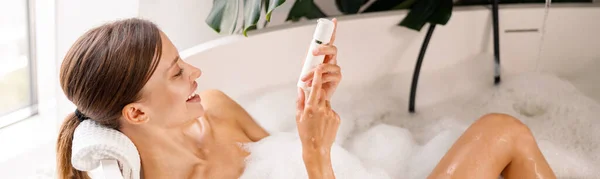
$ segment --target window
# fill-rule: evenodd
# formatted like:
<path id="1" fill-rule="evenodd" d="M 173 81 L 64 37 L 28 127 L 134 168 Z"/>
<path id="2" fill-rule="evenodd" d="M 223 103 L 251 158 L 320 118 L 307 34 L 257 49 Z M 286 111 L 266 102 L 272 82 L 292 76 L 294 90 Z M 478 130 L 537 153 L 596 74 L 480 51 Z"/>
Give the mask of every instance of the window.
<path id="1" fill-rule="evenodd" d="M 18 121 L 29 117 L 37 113 L 37 105 L 35 71 L 35 63 L 33 36 L 30 14 L 29 0 L 9 0 L 7 1 L 0 1 L 0 128 L 7 126 Z"/>

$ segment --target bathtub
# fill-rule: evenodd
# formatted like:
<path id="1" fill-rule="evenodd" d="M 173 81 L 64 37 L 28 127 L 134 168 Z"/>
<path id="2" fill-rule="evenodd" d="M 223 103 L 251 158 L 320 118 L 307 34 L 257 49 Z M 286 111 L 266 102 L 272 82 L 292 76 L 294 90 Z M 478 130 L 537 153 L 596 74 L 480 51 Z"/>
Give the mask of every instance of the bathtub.
<path id="1" fill-rule="evenodd" d="M 501 70 L 502 75 L 516 74 L 535 71 L 540 71 L 567 76 L 593 63 L 598 64 L 600 41 L 600 6 L 596 4 L 558 4 L 554 3 L 549 13 L 539 63 L 537 59 L 541 41 L 541 30 L 544 13 L 543 5 L 505 5 L 500 7 L 499 16 Z M 181 51 L 181 57 L 204 72 L 198 82 L 201 90 L 212 88 L 220 89 L 234 98 L 259 89 L 282 84 L 290 84 L 297 80 L 316 24 L 314 20 L 299 23 L 287 24 L 251 32 L 248 37 L 234 35 L 211 41 Z M 493 47 L 491 10 L 483 6 L 472 6 L 468 7 L 456 7 L 448 24 L 436 28 L 424 60 L 417 93 L 416 109 L 438 103 L 458 94 L 493 86 L 493 73 L 488 77 L 473 77 L 469 71 L 474 70 L 493 71 Z M 407 104 L 412 74 L 419 50 L 426 32 L 426 26 L 420 33 L 395 25 L 406 15 L 406 11 L 392 11 L 339 17 L 336 44 L 339 50 L 339 64 L 343 70 L 344 79 L 341 86 L 361 84 L 389 72 L 406 73 L 399 81 L 399 85 L 407 86 L 402 90 L 398 91 L 398 95 L 405 96 Z M 481 68 L 464 70 L 462 74 L 439 74 L 440 70 L 474 58 L 482 59 Z M 449 93 L 438 93 L 439 88 L 449 89 Z M 599 94 L 589 94 L 596 97 L 600 98 Z M 443 83 L 451 80 L 454 83 Z"/>
<path id="2" fill-rule="evenodd" d="M 541 38 L 544 10 L 543 5 L 505 5 L 500 7 L 499 17 L 501 73 L 503 78 L 532 72 L 552 75 L 557 77 L 538 76 L 529 77 L 525 80 L 506 81 L 494 86 L 493 39 L 491 10 L 484 6 L 457 7 L 447 25 L 436 28 L 424 59 L 416 95 L 416 115 L 408 113 L 409 96 L 413 70 L 426 30 L 419 32 L 395 25 L 406 15 L 406 11 L 383 12 L 339 17 L 337 35 L 335 43 L 338 48 L 338 62 L 342 69 L 344 77 L 331 103 L 343 119 L 335 141 L 356 142 L 351 136 L 359 135 L 371 121 L 361 119 L 381 116 L 389 123 L 409 130 L 417 144 L 426 148 L 435 139 L 445 132 L 455 130 L 454 122 L 468 124 L 486 112 L 501 112 L 514 115 L 531 128 L 545 157 L 559 178 L 588 178 L 598 176 L 600 161 L 600 132 L 591 126 L 600 126 L 600 121 L 595 120 L 600 113 L 600 49 L 600 6 L 596 4 L 553 4 L 547 17 L 545 36 Z M 234 35 L 201 44 L 183 51 L 179 54 L 186 61 L 201 69 L 204 74 L 198 79 L 199 91 L 218 88 L 242 104 L 262 127 L 271 132 L 285 132 L 294 129 L 293 117 L 295 85 L 316 24 L 314 20 L 273 27 L 249 33 L 249 37 Z M 390 82 L 394 100 L 378 97 L 356 102 L 363 94 L 338 94 L 346 90 L 368 85 L 391 73 L 396 74 Z M 417 165 L 426 167 L 409 168 L 409 178 L 424 178 L 451 144 L 447 143 L 424 153 L 435 157 L 418 161 L 428 161 Z M 389 144 L 404 138 L 393 137 L 382 147 L 403 152 L 402 145 Z M 487 90 L 492 92 L 474 100 L 457 98 Z M 248 97 L 261 91 L 273 94 L 269 97 L 259 97 L 248 105 Z M 364 107 L 344 109 L 343 105 L 361 102 Z M 529 85 L 536 82 L 560 85 L 554 86 L 541 84 Z M 461 105 L 479 100 L 464 109 Z M 375 146 L 364 141 L 358 146 Z M 551 91 L 556 87 L 560 95 Z M 414 153 L 410 157 L 424 157 Z"/>

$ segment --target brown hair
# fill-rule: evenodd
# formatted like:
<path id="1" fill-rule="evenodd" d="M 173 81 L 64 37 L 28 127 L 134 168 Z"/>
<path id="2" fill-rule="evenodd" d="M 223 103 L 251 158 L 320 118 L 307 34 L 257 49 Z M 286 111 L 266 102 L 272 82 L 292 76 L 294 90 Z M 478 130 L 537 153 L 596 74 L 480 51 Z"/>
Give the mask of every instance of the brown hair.
<path id="1" fill-rule="evenodd" d="M 60 70 L 60 81 L 62 89 L 69 100 L 75 104 L 80 112 L 94 121 L 104 126 L 119 130 L 120 126 L 119 119 L 122 114 L 122 110 L 127 104 L 137 101 L 140 97 L 139 92 L 148 80 L 155 70 L 161 55 L 162 47 L 160 31 L 156 25 L 148 21 L 133 18 L 112 22 L 90 30 L 77 40 L 66 55 Z M 57 165 L 58 179 L 84 179 L 89 178 L 85 172 L 74 169 L 71 163 L 71 150 L 74 130 L 81 123 L 74 114 L 70 114 L 61 126 L 57 142 Z"/>

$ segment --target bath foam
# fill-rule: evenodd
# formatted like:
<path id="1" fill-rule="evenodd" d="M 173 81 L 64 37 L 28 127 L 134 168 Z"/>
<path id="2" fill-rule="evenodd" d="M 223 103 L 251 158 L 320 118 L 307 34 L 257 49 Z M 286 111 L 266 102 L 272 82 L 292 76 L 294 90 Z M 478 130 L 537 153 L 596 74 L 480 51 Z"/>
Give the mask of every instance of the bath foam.
<path id="1" fill-rule="evenodd" d="M 445 154 L 449 150 L 453 144 L 460 136 L 464 131 L 460 128 L 456 128 L 454 129 L 448 129 L 443 131 L 439 133 L 426 144 L 418 149 L 413 153 L 408 165 L 408 172 L 403 175 L 408 177 L 410 179 L 419 179 L 426 178 Z M 407 178 L 405 177 L 399 177 L 402 178 Z"/>
<path id="2" fill-rule="evenodd" d="M 244 179 L 279 179 L 283 178 L 290 179 L 304 179 L 308 178 L 304 163 L 303 164 L 301 144 L 297 134 L 290 132 L 285 132 L 281 133 L 274 133 L 258 142 L 254 143 L 249 143 L 244 146 L 251 154 L 247 159 L 247 164 L 244 174 L 239 178 Z M 360 160 L 337 144 L 332 145 L 331 157 L 332 165 L 336 178 L 353 179 L 390 179 L 386 172 L 378 168 L 366 166 L 364 166 Z"/>
<path id="3" fill-rule="evenodd" d="M 274 87 L 281 90 L 263 90 L 243 97 L 239 102 L 257 122 L 262 127 L 269 133 L 278 132 L 288 132 L 295 129 L 295 117 L 297 90 L 293 85 L 278 87 Z"/>
<path id="4" fill-rule="evenodd" d="M 538 141 L 538 145 L 545 158 L 550 165 L 553 170 L 556 174 L 558 178 L 584 178 L 597 177 L 598 175 L 597 171 L 594 171 L 594 165 L 587 160 L 585 160 L 578 156 L 573 152 L 568 151 L 559 146 L 554 144 L 549 141 L 545 140 Z"/>
<path id="5" fill-rule="evenodd" d="M 530 128 L 547 160 L 559 178 L 593 178 L 600 175 L 600 158 L 600 133 L 593 127 L 600 126 L 600 105 L 580 92 L 570 83 L 552 75 L 532 73 L 513 76 L 505 76 L 501 85 L 495 87 L 491 86 L 476 93 L 454 98 L 427 108 L 420 108 L 418 114 L 408 114 L 405 110 L 404 102 L 391 93 L 399 89 L 387 88 L 372 88 L 366 83 L 363 88 L 339 88 L 331 104 L 342 117 L 342 123 L 355 123 L 342 128 L 347 128 L 344 133 L 345 143 L 336 142 L 332 155 L 346 157 L 341 164 L 360 166 L 373 173 L 384 172 L 394 179 L 397 174 L 384 167 L 370 166 L 367 156 L 386 152 L 384 142 L 372 141 L 362 142 L 372 144 L 369 149 L 358 149 L 360 145 L 352 146 L 362 135 L 377 136 L 385 133 L 398 136 L 386 138 L 404 140 L 403 133 L 384 130 L 379 134 L 370 129 L 383 123 L 393 125 L 410 132 L 415 142 L 409 160 L 383 161 L 390 162 L 403 163 L 405 173 L 401 173 L 402 178 L 425 178 L 452 144 L 464 130 L 470 124 L 483 115 L 489 113 L 505 113 L 517 117 Z M 275 166 L 267 162 L 268 155 L 274 155 L 272 151 L 286 143 L 266 140 L 254 144 L 247 169 L 248 175 L 262 176 L 257 174 L 262 165 Z M 283 109 L 284 105 L 277 105 L 295 100 L 296 95 L 294 91 L 275 97 L 270 92 L 260 96 L 261 100 L 270 103 L 251 109 L 262 111 L 266 117 L 271 110 L 287 110 L 292 116 L 295 114 L 293 106 L 289 109 Z M 292 145 L 288 144 L 288 148 L 280 147 L 281 150 L 290 150 L 278 155 L 285 158 L 297 154 L 295 162 L 277 163 L 281 170 L 292 168 L 299 171 L 304 171 L 302 160 L 297 159 L 301 156 L 299 143 L 295 145 L 296 152 L 292 153 Z M 294 119 L 276 119 L 272 116 L 269 120 L 290 121 L 294 126 Z M 259 118 L 254 118 L 262 124 L 270 122 Z M 389 153 L 393 156 L 405 156 L 401 153 Z M 282 89 L 270 89 L 277 94 L 284 94 L 276 91 Z M 358 150 L 369 151 L 369 153 L 355 152 Z M 343 153 L 348 155 L 334 154 L 334 151 Z M 298 135 L 293 128 L 290 133 Z M 269 144 L 273 147 L 258 147 Z M 299 177 L 306 176 L 299 173 Z M 339 166 L 335 170 L 341 170 Z"/>
<path id="6" fill-rule="evenodd" d="M 349 150 L 360 159 L 364 165 L 371 166 L 383 169 L 393 178 L 403 178 L 407 171 L 406 166 L 410 157 L 414 147 L 417 147 L 411 135 L 410 131 L 402 128 L 385 124 L 379 124 L 366 131 L 358 134 L 352 141 Z"/>

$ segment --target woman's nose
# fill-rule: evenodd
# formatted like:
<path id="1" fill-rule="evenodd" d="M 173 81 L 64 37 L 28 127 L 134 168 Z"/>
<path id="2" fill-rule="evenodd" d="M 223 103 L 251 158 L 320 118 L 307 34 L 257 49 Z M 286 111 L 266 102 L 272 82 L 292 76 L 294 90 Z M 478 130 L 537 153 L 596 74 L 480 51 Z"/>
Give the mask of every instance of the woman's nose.
<path id="1" fill-rule="evenodd" d="M 190 80 L 194 80 L 198 79 L 201 75 L 202 74 L 201 70 L 195 67 L 190 65 L 190 66 L 192 70 L 190 77 Z"/>

